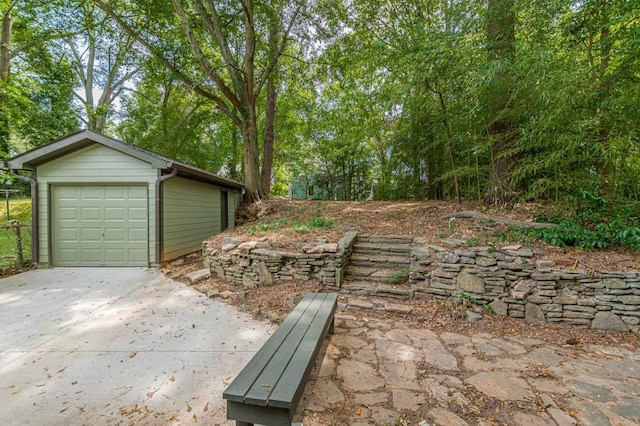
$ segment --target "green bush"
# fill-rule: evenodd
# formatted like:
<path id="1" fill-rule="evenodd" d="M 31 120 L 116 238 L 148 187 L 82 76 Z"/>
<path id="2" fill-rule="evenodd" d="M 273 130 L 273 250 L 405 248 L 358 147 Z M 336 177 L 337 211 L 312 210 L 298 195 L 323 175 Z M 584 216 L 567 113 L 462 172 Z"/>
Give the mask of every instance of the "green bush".
<path id="1" fill-rule="evenodd" d="M 573 216 L 568 218 L 552 217 L 540 217 L 535 219 L 557 223 L 557 227 L 545 229 L 525 229 L 521 232 L 527 235 L 534 236 L 547 242 L 552 245 L 561 247 L 570 246 L 586 249 L 604 249 L 624 247 L 640 253 L 640 203 L 620 206 L 608 202 L 602 198 L 584 192 L 583 197 L 587 201 L 586 205 L 578 208 Z"/>

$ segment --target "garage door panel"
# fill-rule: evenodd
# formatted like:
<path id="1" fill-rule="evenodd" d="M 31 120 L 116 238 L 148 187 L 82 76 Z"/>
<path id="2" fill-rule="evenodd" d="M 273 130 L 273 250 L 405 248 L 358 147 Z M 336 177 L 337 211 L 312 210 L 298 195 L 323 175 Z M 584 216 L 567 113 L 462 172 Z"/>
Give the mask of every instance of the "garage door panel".
<path id="1" fill-rule="evenodd" d="M 107 228 L 109 229 L 105 229 L 105 242 L 111 243 L 110 242 L 124 243 L 126 242 L 125 237 L 125 229 L 121 228 Z"/>
<path id="2" fill-rule="evenodd" d="M 129 195 L 128 193 L 129 200 L 133 200 L 137 201 L 146 202 L 148 196 L 147 192 L 147 188 L 143 187 L 129 187 Z"/>
<path id="3" fill-rule="evenodd" d="M 147 216 L 147 212 L 146 208 L 134 207 L 129 207 L 128 210 L 128 219 L 131 220 L 142 220 L 146 221 Z"/>
<path id="4" fill-rule="evenodd" d="M 130 249 L 128 252 L 128 257 L 130 261 L 135 262 L 146 263 L 147 261 L 147 251 L 142 249 Z"/>
<path id="5" fill-rule="evenodd" d="M 118 220 L 123 221 L 125 218 L 125 208 L 123 207 L 108 207 L 104 209 L 105 213 L 105 219 L 108 220 Z"/>
<path id="6" fill-rule="evenodd" d="M 103 198 L 102 192 L 100 187 L 80 187 L 80 195 L 81 199 L 86 201 L 89 200 L 99 201 Z"/>
<path id="7" fill-rule="evenodd" d="M 101 209 L 97 207 L 82 207 L 81 210 L 81 220 L 85 222 L 88 221 L 99 221 L 102 219 L 101 214 Z"/>
<path id="8" fill-rule="evenodd" d="M 53 262 L 57 266 L 146 266 L 148 262 L 148 223 L 147 188 L 143 186 L 81 186 L 75 187 L 53 186 L 52 228 L 53 246 Z"/>
<path id="9" fill-rule="evenodd" d="M 81 251 L 81 262 L 84 264 L 101 262 L 102 250 L 97 248 L 96 249 L 92 249 L 83 248 Z"/>
<path id="10" fill-rule="evenodd" d="M 120 263 L 124 262 L 125 260 L 124 251 L 120 249 L 106 249 L 105 252 L 105 260 L 107 264 Z"/>
<path id="11" fill-rule="evenodd" d="M 92 242 L 97 243 L 101 242 L 102 238 L 102 228 L 81 228 L 81 241 L 86 242 Z"/>
<path id="12" fill-rule="evenodd" d="M 76 228 L 59 228 L 59 232 L 58 235 L 60 240 L 65 241 L 77 241 L 78 239 L 78 229 Z"/>
<path id="13" fill-rule="evenodd" d="M 135 241 L 139 242 L 142 241 L 146 241 L 147 237 L 147 230 L 142 228 L 131 228 L 129 229 L 128 230 L 128 240 L 131 241 Z"/>
<path id="14" fill-rule="evenodd" d="M 108 187 L 105 191 L 105 197 L 104 195 L 105 200 L 110 200 L 110 201 L 114 200 L 119 201 L 129 200 L 127 188 L 119 187 Z"/>
<path id="15" fill-rule="evenodd" d="M 74 221 L 78 219 L 78 208 L 76 207 L 67 207 L 63 208 L 59 208 L 59 218 L 62 220 L 74 220 Z"/>

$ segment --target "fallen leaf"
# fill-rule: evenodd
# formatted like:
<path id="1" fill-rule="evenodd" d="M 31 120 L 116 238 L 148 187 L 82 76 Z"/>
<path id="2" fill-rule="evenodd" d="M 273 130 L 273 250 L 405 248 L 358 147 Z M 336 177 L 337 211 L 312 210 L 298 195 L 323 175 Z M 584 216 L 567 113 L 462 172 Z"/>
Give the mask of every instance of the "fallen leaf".
<path id="1" fill-rule="evenodd" d="M 262 387 L 268 387 L 271 385 L 267 384 L 261 384 Z"/>
<path id="2" fill-rule="evenodd" d="M 134 358 L 137 354 L 137 352 L 132 352 L 129 356 L 129 358 Z"/>
<path id="3" fill-rule="evenodd" d="M 187 405 L 187 412 L 191 412 L 192 410 L 192 408 L 189 404 L 188 402 Z"/>
<path id="4" fill-rule="evenodd" d="M 209 408 L 208 406 L 209 404 L 208 401 L 203 410 L 205 412 L 207 412 Z"/>
<path id="5" fill-rule="evenodd" d="M 359 407 L 355 410 L 356 415 L 360 416 L 362 413 L 362 409 L 363 408 Z"/>
<path id="6" fill-rule="evenodd" d="M 171 382 L 175 382 L 175 380 L 176 380 L 174 376 L 173 376 L 169 379 Z"/>

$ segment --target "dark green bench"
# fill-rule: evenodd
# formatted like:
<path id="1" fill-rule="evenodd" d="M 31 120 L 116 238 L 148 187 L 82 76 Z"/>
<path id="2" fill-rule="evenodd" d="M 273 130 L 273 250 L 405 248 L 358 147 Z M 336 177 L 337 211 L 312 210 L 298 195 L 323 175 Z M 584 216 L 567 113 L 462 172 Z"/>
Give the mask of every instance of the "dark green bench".
<path id="1" fill-rule="evenodd" d="M 290 425 L 317 356 L 327 333 L 333 333 L 334 314 L 337 306 L 337 293 L 308 293 L 282 323 L 279 327 L 237 376 L 224 392 L 223 397 L 227 402 L 227 418 L 235 420 L 238 426 L 257 424 L 269 426 Z"/>

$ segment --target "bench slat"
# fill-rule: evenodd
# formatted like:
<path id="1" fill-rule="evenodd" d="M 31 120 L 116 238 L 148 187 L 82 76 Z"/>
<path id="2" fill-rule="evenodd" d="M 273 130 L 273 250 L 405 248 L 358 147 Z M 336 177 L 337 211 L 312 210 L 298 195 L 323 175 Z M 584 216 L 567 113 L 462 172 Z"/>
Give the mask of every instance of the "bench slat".
<path id="1" fill-rule="evenodd" d="M 270 406 L 284 408 L 296 407 L 303 393 L 305 385 L 310 375 L 313 368 L 314 362 L 322 346 L 322 339 L 326 334 L 332 322 L 336 304 L 336 295 L 334 294 L 330 297 L 326 297 L 314 320 L 308 329 L 306 335 L 294 354 L 273 391 L 270 396 L 268 404 Z"/>
<path id="2" fill-rule="evenodd" d="M 299 303 L 296 308 L 283 322 L 256 354 L 236 377 L 223 393 L 223 398 L 230 401 L 244 402 L 245 396 L 255 383 L 258 376 L 255 372 L 262 372 L 265 368 L 288 336 L 297 324 L 299 319 L 305 312 L 310 303 L 314 298 L 314 294 L 307 294 Z"/>
<path id="3" fill-rule="evenodd" d="M 280 346 L 264 370 L 260 374 L 252 387 L 245 396 L 245 403 L 255 405 L 261 405 L 266 406 L 270 405 L 271 394 L 274 390 L 283 376 L 283 373 L 289 364 L 291 359 L 297 352 L 301 343 L 303 343 L 311 324 L 313 324 L 316 318 L 324 300 L 324 296 L 318 295 L 309 303 L 302 315 L 298 319 L 296 324 L 287 337 L 286 341 Z M 285 405 L 281 408 L 289 408 L 293 402 L 289 401 L 289 405 Z M 306 354 L 307 359 L 311 354 Z"/>

